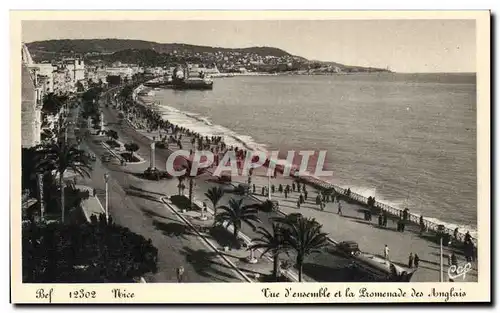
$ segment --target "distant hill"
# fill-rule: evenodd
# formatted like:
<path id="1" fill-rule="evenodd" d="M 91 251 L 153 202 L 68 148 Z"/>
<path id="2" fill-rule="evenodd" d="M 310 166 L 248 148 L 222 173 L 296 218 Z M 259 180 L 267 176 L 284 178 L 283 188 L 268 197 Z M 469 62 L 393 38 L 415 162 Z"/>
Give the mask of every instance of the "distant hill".
<path id="1" fill-rule="evenodd" d="M 118 39 L 62 39 L 58 40 L 37 41 L 26 44 L 35 62 L 50 61 L 65 56 L 72 57 L 80 55 L 90 62 L 99 60 L 109 64 L 118 61 L 129 64 L 139 64 L 143 66 L 160 66 L 185 62 L 199 62 L 208 64 L 215 63 L 216 57 L 205 55 L 209 53 L 215 54 L 216 52 L 238 54 L 256 54 L 263 57 L 268 56 L 283 58 L 288 62 L 294 61 L 292 67 L 281 68 L 277 64 L 273 65 L 264 64 L 255 70 L 270 72 L 293 71 L 305 71 L 312 74 L 330 74 L 337 71 L 350 73 L 361 72 L 389 72 L 385 69 L 371 68 L 339 64 L 334 62 L 311 61 L 299 56 L 295 56 L 281 49 L 272 47 L 227 48 L 176 43 L 162 43 L 140 40 Z"/>
<path id="2" fill-rule="evenodd" d="M 27 43 L 30 52 L 34 54 L 46 53 L 55 54 L 84 54 L 91 53 L 110 54 L 118 51 L 130 49 L 135 50 L 153 50 L 159 53 L 172 53 L 175 51 L 179 53 L 186 52 L 194 53 L 217 52 L 219 51 L 224 52 L 230 51 L 244 53 L 253 53 L 264 56 L 266 55 L 279 57 L 292 55 L 281 49 L 270 47 L 229 48 L 214 47 L 175 43 L 161 43 L 139 40 L 117 39 L 65 39 L 63 40 L 56 40 L 38 41 Z"/>

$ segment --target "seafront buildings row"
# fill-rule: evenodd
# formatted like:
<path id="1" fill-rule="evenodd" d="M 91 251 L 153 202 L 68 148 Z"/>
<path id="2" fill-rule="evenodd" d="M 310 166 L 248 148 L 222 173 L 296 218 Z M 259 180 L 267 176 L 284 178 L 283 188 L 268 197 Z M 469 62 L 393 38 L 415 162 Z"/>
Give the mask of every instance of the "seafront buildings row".
<path id="1" fill-rule="evenodd" d="M 109 66 L 98 66 L 86 64 L 82 58 L 75 57 L 62 59 L 44 63 L 38 63 L 34 61 L 26 45 L 22 43 L 21 52 L 21 73 L 22 89 L 21 118 L 22 130 L 21 141 L 22 147 L 32 147 L 41 143 L 44 135 L 51 136 L 58 124 L 63 108 L 58 112 L 47 112 L 43 110 L 44 100 L 48 95 L 65 96 L 71 97 L 74 93 L 86 91 L 91 83 L 95 83 L 103 85 L 120 83 L 125 80 L 131 80 L 135 74 L 142 73 L 152 76 L 167 75 L 168 70 L 161 68 L 144 68 L 131 64 L 123 64 L 116 62 Z"/>

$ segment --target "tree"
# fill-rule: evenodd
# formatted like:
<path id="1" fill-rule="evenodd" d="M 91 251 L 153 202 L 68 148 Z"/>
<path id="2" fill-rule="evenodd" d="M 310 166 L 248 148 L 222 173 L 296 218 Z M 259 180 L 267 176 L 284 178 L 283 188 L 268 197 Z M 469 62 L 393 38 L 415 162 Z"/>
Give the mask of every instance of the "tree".
<path id="1" fill-rule="evenodd" d="M 223 197 L 224 193 L 223 189 L 219 187 L 213 187 L 207 191 L 204 195 L 210 200 L 213 206 L 214 210 L 214 216 L 218 215 L 217 214 L 217 209 L 218 203 L 222 197 Z M 214 220 L 214 225 L 215 223 L 215 218 Z"/>
<path id="2" fill-rule="evenodd" d="M 306 218 L 301 215 L 297 215 L 292 218 L 278 218 L 274 220 L 280 223 L 285 227 L 284 232 L 286 245 L 296 252 L 296 266 L 298 267 L 299 275 L 299 282 L 302 282 L 302 268 L 304 260 L 307 256 L 313 253 L 319 253 L 321 249 L 327 246 L 327 234 L 322 232 L 322 225 L 317 222 L 314 218 Z"/>
<path id="3" fill-rule="evenodd" d="M 254 223 L 261 223 L 257 215 L 257 205 L 243 205 L 243 199 L 236 200 L 234 199 L 230 199 L 229 206 L 220 206 L 219 209 L 223 211 L 219 213 L 215 216 L 215 223 L 220 224 L 227 223 L 227 226 L 233 225 L 233 235 L 236 244 L 238 241 L 238 234 L 240 230 L 243 222 L 245 223 L 254 229 L 256 228 Z"/>
<path id="4" fill-rule="evenodd" d="M 128 229 L 111 223 L 106 224 L 105 217 L 101 216 L 99 221 L 94 217 L 92 223 L 58 224 L 60 223 L 41 224 L 29 223 L 23 224 L 22 233 L 22 275 L 24 283 L 131 283 L 134 278 L 150 272 L 156 272 L 157 250 L 150 240 L 132 232 Z"/>
<path id="5" fill-rule="evenodd" d="M 278 271 L 279 261 L 279 254 L 283 252 L 287 252 L 289 248 L 285 239 L 285 235 L 283 227 L 278 223 L 272 223 L 272 233 L 263 227 L 258 228 L 257 232 L 261 237 L 253 239 L 255 243 L 250 249 L 254 250 L 259 249 L 264 249 L 263 254 L 269 253 L 273 258 L 273 275 L 276 281 L 280 280 L 279 279 Z"/>
<path id="6" fill-rule="evenodd" d="M 108 130 L 106 133 L 106 134 L 109 138 L 110 140 L 112 139 L 117 140 L 119 137 L 117 132 L 113 130 Z"/>
<path id="7" fill-rule="evenodd" d="M 59 175 L 59 184 L 61 192 L 60 198 L 61 206 L 62 222 L 64 223 L 65 218 L 64 185 L 64 173 L 70 168 L 74 173 L 84 177 L 90 177 L 90 173 L 92 169 L 91 162 L 85 151 L 78 149 L 76 145 L 68 145 L 61 141 L 42 147 L 37 165 L 41 169 L 48 171 L 55 170 Z"/>
<path id="8" fill-rule="evenodd" d="M 132 159 L 133 155 L 133 153 L 139 150 L 139 148 L 138 144 L 132 142 L 124 145 L 127 152 L 128 151 L 130 154 L 130 159 Z"/>
<path id="9" fill-rule="evenodd" d="M 181 169 L 184 169 L 185 171 L 184 175 L 182 175 L 183 177 L 188 179 L 189 181 L 189 199 L 190 205 L 189 207 L 191 210 L 192 206 L 194 183 L 194 178 L 202 174 L 206 171 L 206 168 L 199 168 L 197 172 L 198 173 L 192 173 L 193 165 L 193 161 L 185 158 L 185 162 L 181 165 Z"/>
<path id="10" fill-rule="evenodd" d="M 44 97 L 43 101 L 42 112 L 46 114 L 53 115 L 55 115 L 60 112 L 61 108 L 67 103 L 68 99 L 69 98 L 65 95 L 57 95 L 53 93 L 49 93 Z"/>

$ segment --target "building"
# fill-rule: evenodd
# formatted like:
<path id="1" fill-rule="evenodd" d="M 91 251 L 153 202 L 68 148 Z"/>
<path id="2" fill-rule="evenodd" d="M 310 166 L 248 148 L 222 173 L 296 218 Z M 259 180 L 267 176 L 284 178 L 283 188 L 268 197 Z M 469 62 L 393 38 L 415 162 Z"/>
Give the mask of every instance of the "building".
<path id="1" fill-rule="evenodd" d="M 65 94 L 73 92 L 76 90 L 76 84 L 73 80 L 72 74 L 68 68 L 63 65 L 58 67 L 53 73 L 53 92 L 57 94 Z"/>
<path id="2" fill-rule="evenodd" d="M 38 63 L 33 65 L 38 69 L 38 75 L 45 86 L 44 92 L 47 93 L 51 93 L 54 91 L 53 74 L 54 70 L 58 69 L 50 63 Z"/>
<path id="3" fill-rule="evenodd" d="M 71 78 L 74 85 L 77 82 L 85 79 L 85 70 L 84 61 L 80 59 L 74 58 L 70 58 L 68 59 L 64 59 L 62 62 L 69 71 L 71 75 Z"/>
<path id="4" fill-rule="evenodd" d="M 26 46 L 23 43 L 22 48 L 21 79 L 21 147 L 31 147 L 40 144 L 42 98 L 43 94 L 41 89 L 38 85 L 37 78 L 37 69 L 34 65 L 33 61 Z"/>

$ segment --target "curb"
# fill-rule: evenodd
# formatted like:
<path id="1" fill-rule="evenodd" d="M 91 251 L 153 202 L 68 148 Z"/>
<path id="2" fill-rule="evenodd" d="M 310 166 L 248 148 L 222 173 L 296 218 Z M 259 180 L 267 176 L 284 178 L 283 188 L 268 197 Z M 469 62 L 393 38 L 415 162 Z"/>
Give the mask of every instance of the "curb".
<path id="1" fill-rule="evenodd" d="M 123 157 L 120 155 L 105 143 L 101 141 L 101 145 L 107 150 L 116 158 L 121 161 L 122 159 L 123 161 Z M 127 164 L 133 165 L 145 163 L 146 161 L 145 159 L 136 154 L 136 156 L 141 160 L 137 162 L 124 162 Z"/>
<path id="2" fill-rule="evenodd" d="M 231 261 L 223 254 L 220 252 L 218 248 L 213 245 L 210 241 L 200 234 L 200 232 L 183 216 L 177 210 L 173 208 L 171 204 L 166 201 L 167 197 L 161 197 L 160 200 L 186 224 L 192 229 L 194 230 L 199 237 L 201 239 L 206 243 L 221 257 L 239 274 L 249 283 L 254 283 L 254 281 L 252 280 L 244 273 Z"/>
<path id="3" fill-rule="evenodd" d="M 298 274 L 297 274 L 293 272 L 288 269 L 286 270 L 281 270 L 281 272 L 290 278 L 295 282 L 298 282 Z M 244 240 L 248 247 L 252 240 L 252 239 L 243 233 L 243 232 L 239 231 L 237 236 Z M 261 249 L 256 249 L 256 251 L 260 252 L 261 256 L 265 257 L 268 261 L 274 262 L 274 261 L 267 253 L 265 254 L 262 253 Z M 204 206 L 200 202 L 199 204 L 199 200 L 193 200 L 200 208 Z M 213 217 L 215 212 L 207 206 L 207 211 L 209 211 L 212 215 Z M 233 227 L 231 224 L 227 229 L 230 233 L 232 231 Z M 308 282 L 303 279 L 302 282 Z"/>

